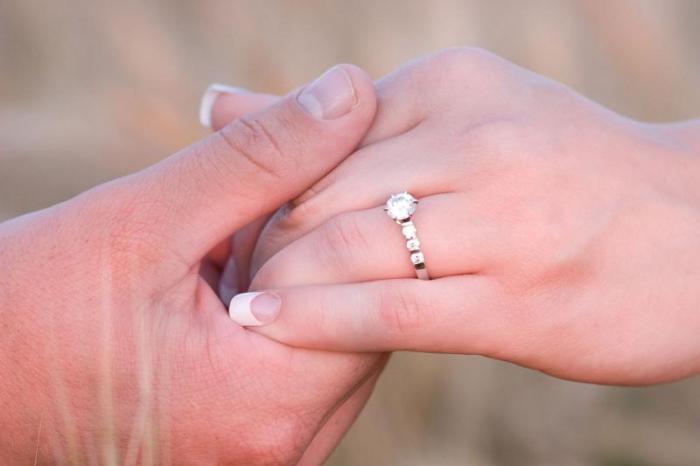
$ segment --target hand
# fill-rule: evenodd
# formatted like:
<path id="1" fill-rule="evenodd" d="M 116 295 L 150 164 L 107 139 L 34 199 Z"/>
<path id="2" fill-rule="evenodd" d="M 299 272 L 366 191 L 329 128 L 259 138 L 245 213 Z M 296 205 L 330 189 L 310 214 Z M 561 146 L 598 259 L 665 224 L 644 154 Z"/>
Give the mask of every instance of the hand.
<path id="1" fill-rule="evenodd" d="M 647 125 L 616 115 L 562 86 L 481 51 L 457 49 L 412 63 L 378 84 L 380 114 L 390 113 L 404 131 L 393 137 L 368 143 L 295 201 L 264 230 L 254 258 L 254 289 L 272 289 L 283 301 L 281 313 L 274 323 L 257 329 L 260 333 L 287 343 L 310 348 L 363 351 L 410 350 L 480 354 L 521 364 L 559 377 L 599 383 L 647 384 L 677 379 L 699 371 L 700 295 L 700 156 L 686 125 Z M 407 190 L 421 199 L 415 219 L 432 282 L 416 281 L 399 227 L 386 216 L 381 206 L 391 193 Z M 239 301 L 235 312 L 245 312 L 245 295 Z"/>
<path id="2" fill-rule="evenodd" d="M 268 213 L 240 229 L 209 252 L 203 262 L 199 273 L 219 295 L 223 303 L 228 304 L 236 293 L 249 289 L 250 283 L 250 266 L 252 255 L 260 233 L 270 217 Z M 318 432 L 304 454 L 302 463 L 315 464 L 320 463 L 336 445 L 357 417 L 369 398 L 376 382 L 388 360 L 388 354 L 377 354 L 377 368 L 372 375 L 359 385 L 356 389 L 327 419 L 322 428 Z M 200 110 L 200 121 L 204 127 L 219 130 L 237 119 L 259 111 L 279 101 L 279 96 L 249 92 L 242 89 L 220 84 L 214 84 L 208 88 L 203 97 Z M 371 128 L 366 136 L 373 137 Z"/>
<path id="3" fill-rule="evenodd" d="M 376 355 L 334 354 L 289 348 L 231 323 L 216 295 L 198 275 L 200 261 L 211 248 L 236 230 L 303 191 L 347 155 L 363 137 L 373 117 L 376 103 L 371 81 L 362 71 L 345 65 L 307 88 L 298 98 L 293 94 L 260 113 L 237 120 L 203 141 L 142 172 L 99 187 L 55 207 L 0 224 L 0 305 L 3 335 L 0 341 L 0 406 L 0 424 L 5 428 L 0 444 L 1 464 L 108 462 L 112 463 L 255 464 L 319 463 L 332 447 L 327 441 L 307 451 L 315 435 L 335 409 L 380 369 Z"/>

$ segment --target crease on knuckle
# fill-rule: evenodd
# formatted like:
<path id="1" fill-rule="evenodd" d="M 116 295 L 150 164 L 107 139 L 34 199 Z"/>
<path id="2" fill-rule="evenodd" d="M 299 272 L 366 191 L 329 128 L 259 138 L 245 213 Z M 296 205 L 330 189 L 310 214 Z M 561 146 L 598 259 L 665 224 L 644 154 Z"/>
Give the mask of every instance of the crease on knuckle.
<path id="1" fill-rule="evenodd" d="M 380 295 L 379 312 L 379 317 L 381 326 L 391 332 L 399 333 L 403 335 L 415 333 L 430 320 L 430 310 L 425 306 L 418 302 L 416 296 L 399 287 L 391 287 L 384 290 Z"/>
<path id="2" fill-rule="evenodd" d="M 280 177 L 279 165 L 286 161 L 286 156 L 277 138 L 262 120 L 254 117 L 245 116 L 238 119 L 236 123 L 220 130 L 221 138 L 230 149 L 249 162 L 257 171 L 276 178 Z"/>
<path id="3" fill-rule="evenodd" d="M 335 217 L 326 223 L 323 229 L 322 240 L 322 244 L 326 253 L 325 256 L 329 258 L 337 268 L 338 263 L 346 263 L 359 251 L 363 251 L 369 249 L 369 242 L 363 230 L 356 217 L 351 214 L 340 214 Z"/>

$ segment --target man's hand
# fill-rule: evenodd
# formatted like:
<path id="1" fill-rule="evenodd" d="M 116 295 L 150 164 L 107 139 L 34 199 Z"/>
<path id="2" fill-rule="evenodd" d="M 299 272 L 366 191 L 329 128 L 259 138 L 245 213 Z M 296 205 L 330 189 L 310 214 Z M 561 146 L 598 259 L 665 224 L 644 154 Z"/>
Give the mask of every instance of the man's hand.
<path id="1" fill-rule="evenodd" d="M 238 119 L 203 141 L 142 172 L 96 188 L 65 203 L 0 224 L 0 305 L 3 336 L 0 340 L 0 423 L 5 430 L 0 442 L 0 463 L 11 464 L 46 463 L 128 462 L 138 460 L 146 464 L 284 464 L 298 461 L 318 430 L 339 405 L 379 369 L 377 356 L 329 353 L 292 349 L 232 324 L 218 298 L 198 273 L 200 261 L 215 245 L 246 224 L 304 191 L 351 152 L 363 137 L 374 116 L 376 102 L 371 81 L 360 69 L 341 65 L 295 95 L 288 96 L 264 111 Z M 308 461 L 319 462 L 332 445 L 324 445 Z"/>

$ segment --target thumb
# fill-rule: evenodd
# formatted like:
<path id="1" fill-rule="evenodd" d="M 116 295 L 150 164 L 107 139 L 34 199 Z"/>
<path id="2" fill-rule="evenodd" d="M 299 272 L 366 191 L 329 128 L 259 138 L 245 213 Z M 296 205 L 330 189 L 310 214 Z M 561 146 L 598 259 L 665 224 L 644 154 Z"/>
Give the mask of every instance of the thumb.
<path id="1" fill-rule="evenodd" d="M 376 105 L 373 83 L 364 71 L 351 65 L 337 65 L 299 91 L 282 98 L 272 106 L 256 113 L 244 115 L 203 140 L 156 165 L 117 184 L 119 189 L 138 194 L 139 201 L 131 200 L 130 204 L 136 211 L 137 223 L 153 229 L 160 247 L 166 241 L 169 248 L 190 264 L 196 263 L 216 244 L 239 228 L 299 195 L 351 153 L 362 139 L 374 117 Z M 137 210 L 147 205 L 147 213 Z"/>

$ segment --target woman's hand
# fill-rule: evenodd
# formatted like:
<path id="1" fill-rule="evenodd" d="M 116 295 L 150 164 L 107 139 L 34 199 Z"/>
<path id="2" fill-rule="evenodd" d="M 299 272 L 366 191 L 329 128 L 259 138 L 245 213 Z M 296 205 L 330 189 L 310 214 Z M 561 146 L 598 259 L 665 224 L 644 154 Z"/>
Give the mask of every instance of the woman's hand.
<path id="1" fill-rule="evenodd" d="M 647 384 L 680 378 L 700 371 L 700 152 L 688 135 L 690 125 L 646 125 L 614 114 L 564 87 L 479 50 L 456 49 L 413 63 L 378 83 L 379 119 L 396 130 L 391 138 L 373 139 L 275 217 L 262 234 L 253 259 L 253 290 L 272 289 L 283 301 L 278 320 L 257 330 L 283 342 L 310 348 L 359 351 L 411 350 L 481 354 L 522 364 L 564 378 L 604 383 Z M 415 219 L 432 282 L 417 281 L 399 228 L 381 209 L 389 194 L 406 190 L 421 199 Z M 234 299 L 233 318 L 250 311 L 249 296 Z"/>
<path id="2" fill-rule="evenodd" d="M 58 463 L 291 464 L 300 460 L 319 465 L 347 426 L 333 425 L 323 442 L 308 446 L 336 409 L 358 390 L 368 390 L 382 362 L 375 355 L 335 354 L 289 348 L 231 323 L 215 293 L 199 275 L 200 261 L 214 246 L 239 228 L 302 192 L 352 151 L 363 137 L 374 116 L 376 102 L 371 81 L 361 70 L 348 66 L 337 68 L 302 92 L 282 99 L 271 108 L 235 121 L 198 144 L 142 172 L 99 187 L 55 207 L 0 224 L 0 320 L 4 334 L 0 340 L 0 426 L 0 464 Z"/>

